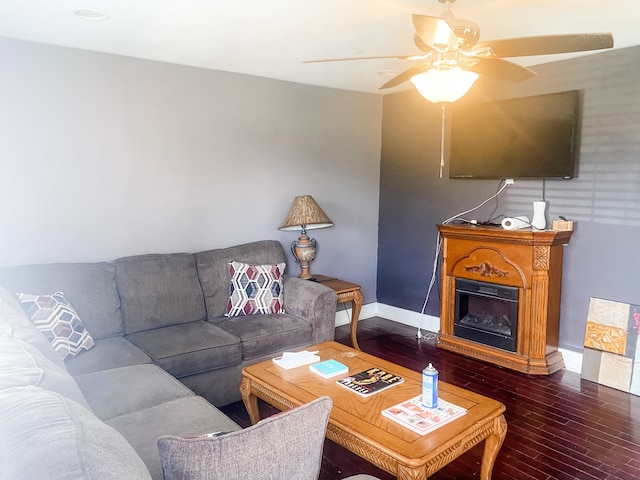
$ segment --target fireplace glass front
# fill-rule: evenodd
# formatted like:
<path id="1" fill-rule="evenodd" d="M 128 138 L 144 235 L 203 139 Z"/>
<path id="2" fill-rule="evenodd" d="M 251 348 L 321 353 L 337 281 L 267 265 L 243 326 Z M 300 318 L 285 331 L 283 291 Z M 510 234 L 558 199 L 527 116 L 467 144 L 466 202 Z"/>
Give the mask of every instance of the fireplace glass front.
<path id="1" fill-rule="evenodd" d="M 456 283 L 454 336 L 513 352 L 516 352 L 518 308 L 518 288 L 499 285 L 491 283 L 457 278 Z"/>

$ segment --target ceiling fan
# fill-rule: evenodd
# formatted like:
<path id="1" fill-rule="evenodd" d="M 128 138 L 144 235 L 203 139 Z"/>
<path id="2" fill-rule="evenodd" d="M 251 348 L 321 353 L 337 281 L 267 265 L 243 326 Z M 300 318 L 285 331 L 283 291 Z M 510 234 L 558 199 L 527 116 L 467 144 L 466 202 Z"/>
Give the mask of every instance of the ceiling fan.
<path id="1" fill-rule="evenodd" d="M 523 81 L 536 75 L 534 71 L 502 58 L 566 53 L 613 48 L 613 38 L 610 33 L 566 34 L 524 37 L 487 41 L 478 43 L 480 32 L 479 26 L 473 22 L 455 17 L 451 11 L 451 4 L 457 0 L 437 0 L 443 4 L 447 3 L 447 9 L 440 17 L 412 14 L 412 22 L 415 29 L 414 43 L 422 53 L 414 55 L 342 58 L 309 61 L 304 63 L 390 58 L 419 61 L 419 63 L 395 76 L 379 88 L 382 89 L 392 88 L 411 80 L 425 98 L 436 103 L 455 101 L 467 92 L 479 75 L 510 81 Z M 441 90 L 457 82 L 463 83 L 454 94 L 442 95 L 437 89 Z"/>

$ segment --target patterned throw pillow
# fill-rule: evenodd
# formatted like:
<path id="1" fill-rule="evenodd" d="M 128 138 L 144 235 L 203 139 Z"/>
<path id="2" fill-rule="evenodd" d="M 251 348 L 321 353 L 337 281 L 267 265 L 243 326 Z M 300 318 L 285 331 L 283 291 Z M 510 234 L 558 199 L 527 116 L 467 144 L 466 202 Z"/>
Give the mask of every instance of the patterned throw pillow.
<path id="1" fill-rule="evenodd" d="M 50 295 L 17 294 L 23 308 L 36 326 L 47 338 L 55 350 L 65 358 L 69 356 L 75 356 L 83 350 L 88 350 L 94 346 L 94 340 L 84 327 L 78 315 L 72 305 L 67 301 L 62 292 L 56 292 Z"/>
<path id="2" fill-rule="evenodd" d="M 282 263 L 274 265 L 251 265 L 234 261 L 228 264 L 231 277 L 230 290 L 230 295 L 224 316 L 231 317 L 259 314 L 284 313 L 283 302 L 283 276 L 286 265 Z"/>

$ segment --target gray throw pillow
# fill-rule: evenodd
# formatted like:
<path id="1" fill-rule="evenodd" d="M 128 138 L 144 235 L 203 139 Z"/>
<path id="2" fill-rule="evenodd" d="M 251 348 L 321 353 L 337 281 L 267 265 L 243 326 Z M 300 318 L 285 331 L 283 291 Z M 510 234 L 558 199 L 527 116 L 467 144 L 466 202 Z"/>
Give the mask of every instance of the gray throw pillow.
<path id="1" fill-rule="evenodd" d="M 158 447 L 164 473 L 165 480 L 235 480 L 239 479 L 270 480 L 294 479 L 299 480 L 316 480 L 319 476 L 325 433 L 332 402 L 329 397 L 322 397 L 297 408 L 267 418 L 248 428 L 218 436 L 208 437 L 185 438 L 167 435 L 158 438 Z"/>

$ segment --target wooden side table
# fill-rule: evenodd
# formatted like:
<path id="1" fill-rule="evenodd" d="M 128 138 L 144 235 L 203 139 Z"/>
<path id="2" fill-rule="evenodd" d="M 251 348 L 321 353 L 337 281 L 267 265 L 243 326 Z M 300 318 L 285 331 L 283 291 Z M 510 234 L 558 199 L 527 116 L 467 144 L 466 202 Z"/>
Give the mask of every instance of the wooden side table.
<path id="1" fill-rule="evenodd" d="M 353 349 L 361 350 L 357 341 L 357 324 L 363 303 L 363 298 L 360 285 L 323 275 L 313 275 L 317 282 L 326 286 L 334 290 L 337 294 L 337 303 L 352 302 L 352 313 L 350 323 L 350 332 Z"/>

